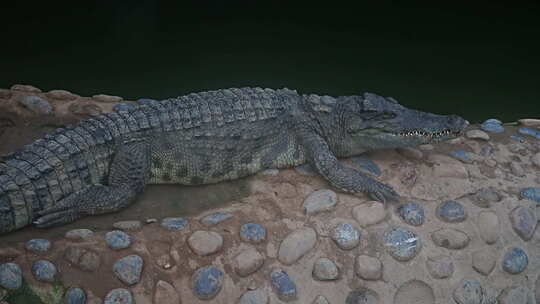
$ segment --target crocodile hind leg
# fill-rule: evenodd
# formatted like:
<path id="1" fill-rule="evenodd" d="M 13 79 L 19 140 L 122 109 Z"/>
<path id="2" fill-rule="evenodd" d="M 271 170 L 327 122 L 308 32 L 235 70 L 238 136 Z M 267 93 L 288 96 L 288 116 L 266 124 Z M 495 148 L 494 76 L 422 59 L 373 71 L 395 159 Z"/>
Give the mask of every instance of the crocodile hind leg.
<path id="1" fill-rule="evenodd" d="M 86 215 L 93 215 L 114 212 L 126 207 L 133 202 L 134 198 L 143 191 L 146 184 L 149 168 L 150 151 L 148 143 L 143 140 L 133 140 L 121 144 L 113 158 L 110 166 L 107 185 L 95 184 L 74 193 L 61 200 L 57 205 L 49 209 L 38 212 L 34 224 L 41 228 L 61 225 L 66 224 Z"/>

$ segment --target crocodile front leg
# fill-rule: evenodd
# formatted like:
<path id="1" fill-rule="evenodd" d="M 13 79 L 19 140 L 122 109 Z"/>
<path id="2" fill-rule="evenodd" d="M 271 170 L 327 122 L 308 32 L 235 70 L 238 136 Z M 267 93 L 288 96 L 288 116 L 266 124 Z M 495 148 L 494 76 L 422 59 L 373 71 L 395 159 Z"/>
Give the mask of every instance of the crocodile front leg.
<path id="1" fill-rule="evenodd" d="M 149 146 L 144 140 L 131 140 L 131 141 L 121 144 L 111 163 L 107 185 L 96 184 L 74 193 L 61 200 L 55 207 L 47 209 L 37 213 L 37 219 L 33 222 L 36 226 L 41 228 L 61 225 L 66 224 L 86 215 L 93 215 L 114 212 L 126 207 L 132 203 L 137 194 L 141 193 L 144 189 L 149 171 L 149 163 L 150 155 Z"/>

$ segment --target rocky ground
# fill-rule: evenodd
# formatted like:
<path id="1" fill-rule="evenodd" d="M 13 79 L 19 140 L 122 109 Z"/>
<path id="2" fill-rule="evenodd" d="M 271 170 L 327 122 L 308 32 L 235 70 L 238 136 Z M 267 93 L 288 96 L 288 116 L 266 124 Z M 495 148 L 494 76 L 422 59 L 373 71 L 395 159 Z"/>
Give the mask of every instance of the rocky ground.
<path id="1" fill-rule="evenodd" d="M 152 214 L 126 221 L 116 222 L 103 229 L 73 229 L 60 236 L 37 238 L 27 234 L 15 234 L 15 239 L 0 235 L 0 303 L 209 303 L 389 303 L 449 303 L 466 304 L 511 303 L 540 303 L 540 231 L 536 229 L 540 212 L 540 120 L 528 120 L 506 125 L 492 118 L 480 125 L 471 125 L 464 137 L 434 146 L 372 152 L 362 156 L 343 160 L 347 164 L 364 171 L 393 186 L 402 197 L 401 203 L 384 205 L 368 199 L 363 195 L 354 196 L 336 191 L 306 166 L 283 170 L 267 170 L 247 179 L 249 195 L 196 215 L 172 214 L 167 218 L 152 218 Z M 31 86 L 15 85 L 9 90 L 0 90 L 0 153 L 6 153 L 34 139 L 50 128 L 94 114 L 124 107 L 122 98 L 104 95 L 84 98 L 65 91 L 42 92 Z"/>

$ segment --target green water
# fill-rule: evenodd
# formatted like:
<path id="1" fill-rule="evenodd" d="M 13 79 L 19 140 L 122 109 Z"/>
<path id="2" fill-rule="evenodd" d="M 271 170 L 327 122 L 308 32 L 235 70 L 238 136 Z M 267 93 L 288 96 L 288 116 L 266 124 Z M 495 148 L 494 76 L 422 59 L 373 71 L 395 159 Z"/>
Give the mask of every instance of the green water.
<path id="1" fill-rule="evenodd" d="M 429 3 L 403 4 L 387 1 L 377 5 L 359 5 L 353 8 L 307 4 L 293 5 L 278 1 L 271 4 L 259 5 L 246 1 L 221 2 L 210 1 L 205 4 L 179 4 L 146 0 L 133 4 L 128 1 L 87 3 L 84 7 L 52 7 L 48 2 L 29 11 L 20 4 L 13 4 L 7 15 L 1 60 L 0 87 L 8 87 L 15 83 L 30 83 L 44 90 L 63 88 L 85 96 L 101 93 L 119 95 L 131 100 L 143 97 L 164 98 L 197 91 L 238 86 L 287 87 L 296 89 L 302 93 L 345 95 L 368 91 L 394 97 L 407 106 L 431 112 L 460 114 L 474 123 L 494 116 L 508 122 L 525 117 L 540 117 L 540 38 L 540 7 L 532 2 L 519 2 L 508 8 L 503 2 L 467 4 L 438 8 Z"/>

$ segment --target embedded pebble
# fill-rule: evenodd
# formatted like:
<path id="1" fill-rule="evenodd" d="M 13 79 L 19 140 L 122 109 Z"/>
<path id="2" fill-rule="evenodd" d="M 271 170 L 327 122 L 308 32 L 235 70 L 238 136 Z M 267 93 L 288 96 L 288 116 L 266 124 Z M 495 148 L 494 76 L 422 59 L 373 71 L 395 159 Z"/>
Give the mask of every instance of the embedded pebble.
<path id="1" fill-rule="evenodd" d="M 123 101 L 123 99 L 122 97 L 109 95 L 103 94 L 99 94 L 91 96 L 93 99 L 99 102 L 113 103 L 117 103 Z"/>
<path id="2" fill-rule="evenodd" d="M 479 281 L 475 280 L 462 280 L 456 288 L 453 293 L 453 298 L 457 304 L 481 304 L 484 298 L 484 291 Z"/>
<path id="3" fill-rule="evenodd" d="M 204 225 L 210 226 L 215 225 L 233 217 L 234 216 L 230 213 L 222 212 L 215 212 L 204 217 L 199 221 Z"/>
<path id="4" fill-rule="evenodd" d="M 519 119 L 518 122 L 519 124 L 524 126 L 527 127 L 540 127 L 540 119 Z"/>
<path id="5" fill-rule="evenodd" d="M 417 235 L 413 232 L 405 228 L 399 227 L 395 227 L 385 232 L 383 238 L 384 238 L 385 246 L 389 254 L 397 260 L 400 261 L 407 261 L 413 258 L 419 252 L 421 248 L 421 244 L 420 240 Z"/>
<path id="6" fill-rule="evenodd" d="M 25 248 L 29 251 L 38 254 L 43 254 L 50 250 L 51 245 L 50 241 L 45 239 L 31 239 L 25 243 Z"/>
<path id="7" fill-rule="evenodd" d="M 332 232 L 331 237 L 338 247 L 344 250 L 350 250 L 358 246 L 360 242 L 361 232 L 356 228 L 352 225 L 348 223 L 343 223 L 338 225 L 334 228 Z"/>
<path id="8" fill-rule="evenodd" d="M 49 101 L 43 98 L 37 96 L 27 95 L 29 96 L 24 96 L 19 99 L 19 103 L 28 109 L 36 114 L 45 115 L 51 114 L 53 112 L 53 108 Z"/>
<path id="9" fill-rule="evenodd" d="M 113 271 L 118 279 L 128 285 L 133 285 L 139 282 L 141 276 L 143 265 L 143 260 L 140 256 L 136 255 L 129 255 L 118 260 L 114 263 L 113 267 Z"/>
<path id="10" fill-rule="evenodd" d="M 527 199 L 540 203 L 540 187 L 526 187 L 528 188 L 523 188 L 520 192 L 520 196 L 523 198 Z"/>
<path id="11" fill-rule="evenodd" d="M 205 256 L 213 254 L 217 252 L 222 248 L 223 244 L 223 237 L 218 233 L 211 231 L 206 231 L 198 230 L 193 233 L 187 240 L 189 246 L 195 254 L 201 256 Z"/>
<path id="12" fill-rule="evenodd" d="M 141 98 L 136 101 L 138 105 L 154 105 L 158 103 L 160 102 L 154 99 L 145 98 Z"/>
<path id="13" fill-rule="evenodd" d="M 73 100 L 77 98 L 78 96 L 68 91 L 64 90 L 52 90 L 48 92 L 47 91 L 46 96 L 53 99 L 64 100 Z"/>
<path id="14" fill-rule="evenodd" d="M 527 142 L 526 141 L 526 139 L 522 136 L 517 135 L 513 135 L 509 137 L 521 143 Z"/>
<path id="15" fill-rule="evenodd" d="M 308 227 L 304 227 L 296 230 L 287 235 L 281 243 L 279 247 L 278 256 L 279 261 L 286 265 L 290 265 L 294 263 L 298 260 L 314 247 L 316 243 L 317 239 L 317 235 L 314 229 Z"/>
<path id="16" fill-rule="evenodd" d="M 472 266 L 476 271 L 485 276 L 489 275 L 494 268 L 496 263 L 496 257 L 493 255 L 491 250 L 484 249 L 473 252 L 472 257 Z"/>
<path id="17" fill-rule="evenodd" d="M 531 162 L 538 168 L 540 168 L 540 153 L 537 153 L 531 157 Z"/>
<path id="18" fill-rule="evenodd" d="M 295 282 L 292 279 L 287 273 L 287 272 L 282 269 L 275 269 L 270 273 L 271 282 L 272 286 L 278 297 L 282 301 L 287 302 L 292 301 L 297 299 L 297 291 Z"/>
<path id="19" fill-rule="evenodd" d="M 246 223 L 248 224 L 243 224 L 240 229 L 240 238 L 245 242 L 255 243 L 259 243 L 263 242 L 266 238 L 266 234 L 267 234 L 266 228 L 259 224 L 255 223 Z"/>
<path id="20" fill-rule="evenodd" d="M 94 233 L 92 230 L 86 229 L 75 229 L 67 232 L 66 231 L 65 238 L 66 238 L 73 241 L 77 241 L 81 240 L 84 241 L 88 240 L 92 238 Z"/>
<path id="21" fill-rule="evenodd" d="M 322 189 L 313 192 L 307 196 L 303 203 L 303 207 L 306 214 L 311 215 L 321 212 L 326 211 L 332 210 L 337 203 L 337 195 L 334 191 L 327 189 Z"/>
<path id="22" fill-rule="evenodd" d="M 490 138 L 488 134 L 481 130 L 475 129 L 477 130 L 470 130 L 465 133 L 466 137 L 470 139 L 479 139 L 488 141 Z"/>
<path id="23" fill-rule="evenodd" d="M 264 261 L 264 256 L 258 251 L 254 248 L 249 248 L 245 250 L 236 255 L 233 261 L 233 268 L 238 275 L 242 277 L 245 277 L 257 271 L 263 265 Z"/>
<path id="24" fill-rule="evenodd" d="M 466 233 L 456 229 L 447 228 L 443 228 L 436 231 L 431 234 L 432 239 L 434 243 L 438 246 L 443 247 L 449 249 L 461 249 L 466 247 L 469 243 L 470 239 Z"/>
<path id="25" fill-rule="evenodd" d="M 491 188 L 483 188 L 469 196 L 473 204 L 474 204 L 479 207 L 484 208 L 489 208 L 491 204 L 492 203 L 501 201 L 502 198 L 500 194 L 495 190 Z"/>
<path id="26" fill-rule="evenodd" d="M 16 84 L 14 85 L 12 85 L 10 89 L 14 91 L 20 91 L 25 92 L 38 93 L 42 92 L 40 89 L 30 85 Z"/>
<path id="27" fill-rule="evenodd" d="M 434 304 L 435 302 L 435 297 L 433 289 L 429 285 L 422 281 L 418 280 L 412 280 L 407 282 L 400 286 L 394 295 L 394 300 L 393 304 Z"/>
<path id="28" fill-rule="evenodd" d="M 312 274 L 315 279 L 322 281 L 335 280 L 339 278 L 339 269 L 335 263 L 331 260 L 327 258 L 320 258 L 316 260 L 313 266 Z"/>
<path id="29" fill-rule="evenodd" d="M 528 264 L 528 257 L 524 250 L 520 248 L 515 247 L 509 249 L 504 255 L 502 264 L 502 268 L 507 272 L 511 274 L 516 274 L 520 273 L 525 270 Z"/>
<path id="30" fill-rule="evenodd" d="M 450 155 L 459 160 L 465 163 L 470 163 L 474 160 L 471 157 L 470 153 L 463 150 L 457 149 L 459 150 L 453 150 L 449 152 Z"/>
<path id="31" fill-rule="evenodd" d="M 105 297 L 103 304 L 133 304 L 134 302 L 133 297 L 130 291 L 126 289 L 122 288 L 118 288 L 110 291 L 109 291 Z"/>
<path id="32" fill-rule="evenodd" d="M 68 304 L 86 304 L 87 300 L 86 292 L 82 289 L 77 287 L 72 287 L 67 290 L 65 294 L 63 299 L 63 303 Z"/>
<path id="33" fill-rule="evenodd" d="M 536 138 L 536 139 L 540 139 L 540 130 L 538 130 L 531 128 L 519 128 L 518 131 L 520 134 L 532 136 Z"/>
<path id="34" fill-rule="evenodd" d="M 167 282 L 162 280 L 160 280 L 156 283 L 155 290 L 153 299 L 153 303 L 158 304 L 177 304 L 181 303 L 180 301 L 180 297 L 174 286 Z"/>
<path id="35" fill-rule="evenodd" d="M 330 304 L 330 303 L 327 298 L 321 295 L 318 295 L 311 304 Z"/>
<path id="36" fill-rule="evenodd" d="M 40 260 L 33 263 L 31 270 L 36 279 L 39 281 L 49 282 L 53 282 L 57 273 L 57 270 L 54 264 L 49 261 L 45 260 Z"/>
<path id="37" fill-rule="evenodd" d="M 524 177 L 525 175 L 525 174 L 524 170 L 522 166 L 514 162 L 511 162 L 510 165 L 511 172 L 516 176 L 520 177 Z"/>
<path id="38" fill-rule="evenodd" d="M 239 304 L 268 304 L 269 302 L 269 298 L 267 292 L 263 289 L 257 289 L 255 290 L 249 290 L 244 293 L 241 297 L 239 301 Z"/>
<path id="39" fill-rule="evenodd" d="M 105 240 L 107 244 L 111 249 L 118 250 L 126 248 L 130 246 L 131 244 L 131 237 L 126 233 L 122 231 L 116 230 L 108 232 L 107 232 L 105 236 Z"/>
<path id="40" fill-rule="evenodd" d="M 221 290 L 223 285 L 224 275 L 222 271 L 218 268 L 214 266 L 207 266 L 199 269 L 193 274 L 192 279 L 192 288 L 198 298 L 202 300 L 206 300 L 214 298 Z"/>
<path id="41" fill-rule="evenodd" d="M 127 221 L 122 221 L 116 222 L 113 224 L 113 228 L 114 228 L 125 231 L 137 231 L 141 229 L 142 228 L 142 224 L 141 221 L 135 220 L 129 220 Z"/>
<path id="42" fill-rule="evenodd" d="M 378 294 L 374 291 L 370 289 L 364 288 L 358 288 L 360 289 L 353 290 L 348 294 L 346 299 L 345 304 L 378 304 L 379 302 L 379 298 Z"/>
<path id="43" fill-rule="evenodd" d="M 426 260 L 426 264 L 428 271 L 433 278 L 439 279 L 443 279 L 452 276 L 454 269 L 454 265 L 452 261 L 451 257 L 443 255 L 436 256 L 431 256 Z"/>
<path id="44" fill-rule="evenodd" d="M 161 223 L 161 226 L 167 229 L 172 231 L 177 230 L 182 230 L 187 227 L 188 223 L 188 222 L 185 218 L 181 217 L 172 217 L 170 218 L 164 218 Z"/>
<path id="45" fill-rule="evenodd" d="M 529 289 L 523 286 L 515 286 L 513 287 L 509 287 L 503 290 L 503 291 L 497 298 L 499 304 L 535 304 L 536 302 L 532 293 Z"/>
<path id="46" fill-rule="evenodd" d="M 12 290 L 20 288 L 22 284 L 22 271 L 19 265 L 12 263 L 6 263 L 0 265 L 0 287 Z"/>
<path id="47" fill-rule="evenodd" d="M 451 200 L 444 202 L 438 206 L 437 211 L 437 215 L 444 221 L 452 223 L 459 222 L 463 222 L 467 218 L 467 214 L 464 207 L 460 202 Z"/>
<path id="48" fill-rule="evenodd" d="M 536 216 L 536 213 L 529 208 L 523 206 L 519 206 L 514 209 L 510 214 L 510 219 L 513 228 L 516 233 L 525 241 L 527 241 L 531 239 L 535 231 L 538 220 Z"/>
<path id="49" fill-rule="evenodd" d="M 371 160 L 363 156 L 356 156 L 358 157 L 353 157 L 350 159 L 355 167 L 377 176 L 380 176 L 382 172 L 377 164 Z"/>
<path id="50" fill-rule="evenodd" d="M 64 258 L 71 263 L 86 271 L 95 271 L 99 267 L 100 263 L 100 258 L 98 254 L 92 251 L 88 250 L 84 248 L 74 247 L 67 247 L 64 253 Z"/>
<path id="51" fill-rule="evenodd" d="M 382 276 L 382 263 L 378 258 L 365 255 L 358 255 L 355 260 L 355 273 L 361 278 L 365 280 L 379 280 Z"/>
<path id="52" fill-rule="evenodd" d="M 398 207 L 397 211 L 401 218 L 408 224 L 414 226 L 419 226 L 423 224 L 425 219 L 425 215 L 424 208 L 419 204 L 415 202 L 410 202 L 405 204 Z"/>
<path id="53" fill-rule="evenodd" d="M 499 133 L 504 132 L 504 127 L 502 126 L 502 122 L 496 119 L 489 119 L 487 120 L 480 125 L 481 129 L 488 132 Z"/>
<path id="54" fill-rule="evenodd" d="M 396 151 L 405 157 L 413 159 L 420 160 L 424 157 L 423 152 L 417 149 L 410 147 L 404 147 L 400 148 L 397 148 Z"/>
<path id="55" fill-rule="evenodd" d="M 124 103 L 119 103 L 121 104 L 117 104 L 113 107 L 113 111 L 119 112 L 122 111 L 128 111 L 132 109 L 136 108 L 136 106 L 132 104 Z"/>
<path id="56" fill-rule="evenodd" d="M 352 210 L 352 214 L 354 218 L 358 223 L 361 227 L 365 227 L 376 224 L 384 220 L 386 216 L 386 212 L 385 208 L 383 204 L 377 201 L 369 201 L 362 204 L 355 206 Z"/>
<path id="57" fill-rule="evenodd" d="M 478 229 L 480 233 L 480 237 L 488 244 L 492 244 L 492 243 L 496 242 L 500 235 L 499 230 L 499 221 L 498 217 L 495 212 L 489 211 L 483 211 L 478 214 L 477 223 Z"/>
<path id="58" fill-rule="evenodd" d="M 309 164 L 305 164 L 303 165 L 297 166 L 294 168 L 296 172 L 302 175 L 309 176 L 316 176 L 317 174 L 317 173 Z"/>

